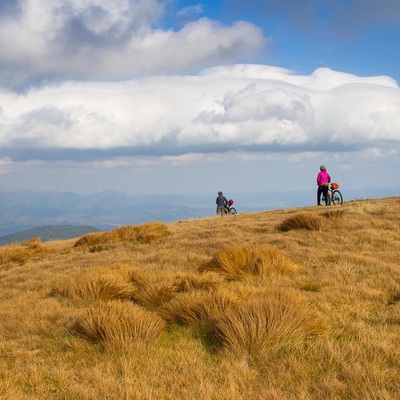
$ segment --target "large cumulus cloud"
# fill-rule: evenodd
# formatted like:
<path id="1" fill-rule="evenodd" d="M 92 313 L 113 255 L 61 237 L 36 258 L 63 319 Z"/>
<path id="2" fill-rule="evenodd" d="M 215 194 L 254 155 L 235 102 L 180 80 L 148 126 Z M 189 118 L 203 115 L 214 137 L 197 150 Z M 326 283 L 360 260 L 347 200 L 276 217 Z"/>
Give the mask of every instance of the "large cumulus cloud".
<path id="1" fill-rule="evenodd" d="M 190 153 L 265 152 L 297 153 L 315 151 L 357 151 L 369 149 L 385 152 L 399 150 L 400 138 L 400 90 L 395 81 L 387 77 L 361 77 L 320 68 L 310 75 L 296 75 L 285 69 L 260 65 L 236 65 L 216 67 L 204 70 L 199 75 L 145 77 L 129 81 L 108 83 L 96 82 L 89 83 L 69 82 L 35 89 L 26 94 L 18 95 L 5 92 L 0 94 L 1 116 L 0 128 L 3 133 L 0 138 L 0 157 L 23 160 L 57 157 L 57 159 L 72 160 L 81 156 L 102 159 L 142 155 L 161 157 L 181 155 Z"/>

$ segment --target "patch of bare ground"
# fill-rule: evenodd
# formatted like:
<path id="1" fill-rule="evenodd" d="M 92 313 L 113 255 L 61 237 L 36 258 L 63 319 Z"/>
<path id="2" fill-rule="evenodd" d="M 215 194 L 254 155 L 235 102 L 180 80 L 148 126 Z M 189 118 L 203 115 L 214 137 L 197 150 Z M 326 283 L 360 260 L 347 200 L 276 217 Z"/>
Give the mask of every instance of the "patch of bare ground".
<path id="1" fill-rule="evenodd" d="M 72 240 L 43 243 L 38 239 L 23 243 L 0 247 L 0 398 L 9 399 L 181 399 L 215 400 L 248 399 L 260 400 L 329 399 L 396 399 L 400 390 L 398 372 L 400 368 L 400 197 L 353 201 L 338 207 L 308 207 L 207 218 L 170 224 L 154 223 L 124 227 Z"/>

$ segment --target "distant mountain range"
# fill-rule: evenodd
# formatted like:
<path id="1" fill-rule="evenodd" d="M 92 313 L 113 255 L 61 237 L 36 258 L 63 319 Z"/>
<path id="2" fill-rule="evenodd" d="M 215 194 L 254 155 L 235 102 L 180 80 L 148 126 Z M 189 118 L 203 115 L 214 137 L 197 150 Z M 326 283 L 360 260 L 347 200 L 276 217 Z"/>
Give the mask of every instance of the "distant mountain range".
<path id="1" fill-rule="evenodd" d="M 63 240 L 75 238 L 78 238 L 88 233 L 99 231 L 100 230 L 92 226 L 73 226 L 65 225 L 63 226 L 45 226 L 37 227 L 17 232 L 0 238 L 0 246 L 9 244 L 14 243 L 19 243 L 24 242 L 36 237 L 40 238 L 42 242 L 46 242 L 56 240 Z"/>
<path id="2" fill-rule="evenodd" d="M 124 225 L 134 225 L 152 221 L 170 222 L 207 217 L 215 215 L 215 203 L 216 193 L 193 195 L 133 195 L 121 192 L 107 190 L 93 195 L 83 195 L 69 192 L 21 190 L 11 191 L 0 191 L 0 242 L 6 236 L 19 232 L 41 227 L 41 234 L 35 236 L 51 237 L 55 240 L 64 238 L 54 234 L 58 231 L 65 235 L 69 232 L 75 236 L 73 227 L 79 227 L 83 233 L 86 229 L 91 230 L 109 230 Z M 264 210 L 282 209 L 306 206 L 315 204 L 315 190 L 310 190 L 299 192 L 249 192 L 225 194 L 235 200 L 235 206 L 238 212 L 256 212 Z M 392 197 L 400 195 L 400 189 L 365 189 L 359 190 L 343 191 L 345 201 L 357 199 Z M 34 230 L 29 234 L 35 234 Z M 45 234 L 46 229 L 49 235 Z"/>

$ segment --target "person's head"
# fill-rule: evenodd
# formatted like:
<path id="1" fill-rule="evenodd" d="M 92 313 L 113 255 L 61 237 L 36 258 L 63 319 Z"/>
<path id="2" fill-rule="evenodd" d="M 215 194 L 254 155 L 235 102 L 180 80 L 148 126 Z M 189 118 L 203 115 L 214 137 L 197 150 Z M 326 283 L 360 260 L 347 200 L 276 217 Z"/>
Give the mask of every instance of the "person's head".
<path id="1" fill-rule="evenodd" d="M 320 168 L 321 171 L 326 170 L 326 167 L 323 165 L 321 165 Z"/>
<path id="2" fill-rule="evenodd" d="M 224 192 L 220 191 L 219 190 L 218 195 L 222 195 L 223 193 Z"/>

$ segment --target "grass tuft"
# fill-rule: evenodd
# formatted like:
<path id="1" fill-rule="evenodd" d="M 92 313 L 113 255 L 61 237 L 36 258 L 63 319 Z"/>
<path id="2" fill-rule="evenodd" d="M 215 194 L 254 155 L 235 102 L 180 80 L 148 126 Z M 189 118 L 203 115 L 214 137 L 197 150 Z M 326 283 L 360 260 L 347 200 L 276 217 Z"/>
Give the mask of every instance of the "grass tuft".
<path id="1" fill-rule="evenodd" d="M 150 243 L 162 237 L 166 236 L 169 232 L 167 227 L 165 223 L 159 222 L 151 222 L 140 225 L 134 226 L 124 226 L 109 232 L 114 234 L 119 241 L 130 241 L 142 243 Z"/>
<path id="2" fill-rule="evenodd" d="M 298 267 L 296 263 L 279 250 L 273 247 L 263 246 L 245 246 L 241 247 L 237 246 L 227 248 L 218 253 L 208 262 L 203 263 L 199 268 L 199 272 L 212 271 L 220 274 L 226 278 L 232 280 L 239 279 L 248 276 L 266 276 L 274 273 L 283 275 L 293 273 Z"/>
<path id="3" fill-rule="evenodd" d="M 344 209 L 336 209 L 332 210 L 332 209 L 322 213 L 321 216 L 327 219 L 332 220 L 339 220 L 343 219 L 345 214 L 346 214 L 346 210 Z"/>
<path id="4" fill-rule="evenodd" d="M 168 236 L 169 232 L 166 224 L 159 222 L 151 222 L 142 225 L 136 226 L 136 235 L 134 239 L 141 243 L 150 243 L 163 237 Z"/>
<path id="5" fill-rule="evenodd" d="M 25 246 L 31 249 L 34 249 L 38 251 L 43 251 L 45 247 L 40 238 L 41 237 L 36 237 L 22 243 L 20 244 L 23 246 Z"/>
<path id="6" fill-rule="evenodd" d="M 96 248 L 100 246 L 114 242 L 113 237 L 109 232 L 96 232 L 90 233 L 85 235 L 78 239 L 74 246 L 76 248 L 83 250 L 88 250 Z"/>
<path id="7" fill-rule="evenodd" d="M 102 300 L 104 301 L 116 299 L 131 299 L 134 295 L 136 289 L 133 285 L 125 280 L 121 274 L 109 270 L 99 269 L 93 269 L 70 281 L 71 282 L 64 287 L 56 288 L 53 290 L 53 294 L 59 294 L 71 299 L 81 301 L 93 301 Z"/>
<path id="8" fill-rule="evenodd" d="M 127 241 L 141 243 L 150 243 L 162 237 L 166 236 L 169 232 L 166 224 L 159 222 L 152 222 L 136 226 L 124 226 L 110 231 L 90 233 L 81 237 L 74 245 L 74 247 L 80 250 L 88 250 L 92 252 L 107 249 L 109 248 L 106 247 L 119 242 Z"/>
<path id="9" fill-rule="evenodd" d="M 119 264 L 114 266 L 110 269 L 107 270 L 114 274 L 118 274 L 123 280 L 135 286 L 136 287 L 140 287 L 144 286 L 148 284 L 151 278 L 149 274 L 141 268 L 133 266 L 129 264 Z"/>
<path id="10" fill-rule="evenodd" d="M 182 325 L 187 325 L 192 326 L 198 323 L 206 321 L 211 318 L 216 318 L 228 308 L 238 303 L 241 300 L 234 294 L 225 290 L 220 290 L 215 293 L 200 291 L 193 291 L 186 293 L 179 294 L 169 302 L 165 304 L 158 310 L 158 314 L 166 321 L 169 323 L 176 323 Z"/>
<path id="11" fill-rule="evenodd" d="M 22 265 L 30 261 L 35 254 L 42 253 L 45 251 L 45 247 L 39 238 L 34 238 L 30 240 L 19 244 L 14 243 L 6 246 L 0 247 L 0 265 L 11 263 L 16 263 Z"/>
<path id="12" fill-rule="evenodd" d="M 155 309 L 167 302 L 171 300 L 176 294 L 176 288 L 173 279 L 159 279 L 153 278 L 145 284 L 139 285 L 137 286 L 137 290 L 133 296 L 131 300 L 149 309 Z"/>
<path id="13" fill-rule="evenodd" d="M 234 351 L 254 354 L 279 341 L 286 340 L 296 337 L 304 338 L 314 335 L 318 335 L 326 332 L 326 322 L 309 309 L 304 299 L 297 294 L 286 290 L 275 290 L 266 293 L 264 297 L 257 296 L 234 307 L 225 310 L 225 313 L 211 320 L 208 328 L 212 340 L 219 346 L 226 347 Z"/>
<path id="14" fill-rule="evenodd" d="M 223 278 L 215 274 L 208 274 L 200 275 L 192 273 L 169 274 L 167 273 L 148 280 L 143 282 L 137 282 L 136 287 L 137 289 L 132 299 L 135 302 L 149 309 L 155 309 L 168 302 L 180 293 L 195 291 L 206 291 L 211 292 L 216 290 L 223 281 Z"/>
<path id="15" fill-rule="evenodd" d="M 174 284 L 176 292 L 179 293 L 187 292 L 195 290 L 213 292 L 224 282 L 224 278 L 214 273 L 209 273 L 200 275 L 192 273 L 179 273 L 174 278 Z"/>
<path id="16" fill-rule="evenodd" d="M 72 325 L 70 332 L 79 335 L 93 343 L 105 342 L 110 345 L 117 347 L 128 345 L 134 341 L 139 341 L 150 342 L 157 338 L 165 328 L 165 323 L 158 315 L 149 312 L 129 302 L 119 301 L 111 301 L 109 302 L 100 302 L 90 307 L 79 317 L 75 321 Z"/>
<path id="17" fill-rule="evenodd" d="M 35 252 L 30 249 L 26 248 L 20 245 L 13 244 L 0 248 L 0 265 L 11 263 L 23 264 L 29 261 L 32 257 Z"/>
<path id="18" fill-rule="evenodd" d="M 322 226 L 324 221 L 322 217 L 318 215 L 307 214 L 298 214 L 288 218 L 283 221 L 277 225 L 276 229 L 281 232 L 286 232 L 292 230 L 301 229 L 313 231 L 319 231 Z"/>

